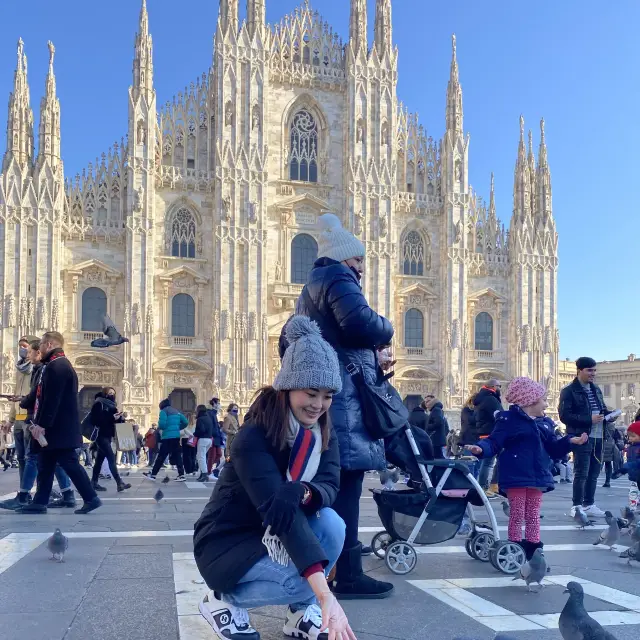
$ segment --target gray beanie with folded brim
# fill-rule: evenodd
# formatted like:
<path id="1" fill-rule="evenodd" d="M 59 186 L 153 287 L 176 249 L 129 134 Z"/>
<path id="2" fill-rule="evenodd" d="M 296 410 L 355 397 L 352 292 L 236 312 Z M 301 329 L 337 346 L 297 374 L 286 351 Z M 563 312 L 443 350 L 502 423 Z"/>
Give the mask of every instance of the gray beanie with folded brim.
<path id="1" fill-rule="evenodd" d="M 282 359 L 282 366 L 273 383 L 273 388 L 278 391 L 285 390 L 308 389 L 329 389 L 338 394 L 342 388 L 342 381 L 340 367 L 336 352 L 329 343 L 324 340 L 317 324 L 305 316 L 298 315 L 292 317 L 286 326 L 285 335 L 289 345 Z"/>
<path id="2" fill-rule="evenodd" d="M 365 256 L 365 248 L 362 242 L 348 230 L 343 228 L 340 219 L 334 214 L 328 213 L 321 216 L 318 220 L 318 224 L 321 230 L 318 242 L 318 258 L 326 257 L 338 262 L 342 262 L 353 258 Z"/>

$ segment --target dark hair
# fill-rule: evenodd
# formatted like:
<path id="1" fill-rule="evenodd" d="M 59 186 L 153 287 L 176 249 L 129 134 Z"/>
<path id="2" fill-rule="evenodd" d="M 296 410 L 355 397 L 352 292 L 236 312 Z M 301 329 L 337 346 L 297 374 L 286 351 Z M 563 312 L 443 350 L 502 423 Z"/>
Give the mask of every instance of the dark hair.
<path id="1" fill-rule="evenodd" d="M 113 390 L 115 393 L 115 388 L 111 386 L 106 386 L 102 388 L 102 392 L 104 395 L 105 396 L 110 395 L 107 393 L 111 390 Z"/>
<path id="2" fill-rule="evenodd" d="M 274 447 L 279 447 L 282 451 L 286 446 L 286 435 L 289 424 L 289 414 L 291 410 L 289 400 L 289 391 L 276 391 L 271 385 L 262 388 L 257 394 L 248 412 L 251 422 L 262 427 Z M 328 412 L 325 412 L 318 420 L 322 436 L 322 451 L 327 450 L 329 442 L 331 429 Z"/>
<path id="3" fill-rule="evenodd" d="M 576 363 L 577 370 L 582 370 L 584 369 L 596 367 L 596 361 L 589 357 L 579 357 Z"/>
<path id="4" fill-rule="evenodd" d="M 236 402 L 232 403 L 231 403 L 228 405 L 227 412 L 231 412 L 231 411 L 234 407 L 238 407 L 239 409 L 239 407 Z"/>
<path id="5" fill-rule="evenodd" d="M 210 400 L 210 404 L 213 406 L 215 404 L 220 402 L 219 398 L 215 397 L 214 397 Z"/>
<path id="6" fill-rule="evenodd" d="M 29 343 L 29 347 L 34 351 L 38 351 L 40 348 L 40 341 L 39 339 L 37 340 L 33 340 Z"/>
<path id="7" fill-rule="evenodd" d="M 205 405 L 198 405 L 196 408 L 196 416 L 199 417 L 207 414 L 207 409 Z"/>

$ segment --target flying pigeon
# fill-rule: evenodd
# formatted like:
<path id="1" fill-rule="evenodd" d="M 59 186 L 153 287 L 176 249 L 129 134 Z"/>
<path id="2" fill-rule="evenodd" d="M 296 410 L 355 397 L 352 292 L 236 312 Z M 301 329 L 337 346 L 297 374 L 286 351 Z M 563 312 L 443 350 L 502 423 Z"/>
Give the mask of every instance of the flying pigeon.
<path id="1" fill-rule="evenodd" d="M 589 519 L 581 507 L 577 507 L 575 511 L 575 515 L 573 517 L 574 521 L 579 525 L 579 528 L 584 530 L 585 527 L 592 526 L 594 525 L 594 521 Z"/>
<path id="2" fill-rule="evenodd" d="M 502 501 L 502 507 L 504 514 L 508 517 L 510 517 L 510 505 L 508 501 L 507 500 L 503 500 L 505 501 Z"/>
<path id="3" fill-rule="evenodd" d="M 620 532 L 617 519 L 612 514 L 610 511 L 605 511 L 605 519 L 608 525 L 609 525 L 607 529 L 603 530 L 597 540 L 592 544 L 595 546 L 602 544 L 609 546 L 610 550 L 612 550 L 614 544 L 619 540 Z"/>
<path id="4" fill-rule="evenodd" d="M 154 495 L 154 500 L 158 503 L 164 498 L 164 494 L 163 493 L 159 488 L 156 493 Z"/>
<path id="5" fill-rule="evenodd" d="M 168 484 L 170 482 L 170 478 L 167 476 L 165 476 L 165 477 L 162 481 L 163 484 Z"/>
<path id="6" fill-rule="evenodd" d="M 52 553 L 51 560 L 57 560 L 59 563 L 64 562 L 64 556 L 68 546 L 68 538 L 62 534 L 60 528 L 56 528 L 56 529 L 52 536 L 47 540 L 47 548 Z"/>
<path id="7" fill-rule="evenodd" d="M 636 560 L 634 561 L 640 562 L 640 541 L 636 541 L 633 546 L 628 548 L 619 555 L 620 558 L 625 558 L 628 560 L 628 564 L 631 564 L 631 560 Z"/>
<path id="8" fill-rule="evenodd" d="M 521 568 L 520 575 L 515 577 L 513 580 L 523 579 L 526 582 L 528 591 L 532 591 L 531 587 L 531 583 L 537 583 L 542 588 L 542 582 L 547 572 L 547 564 L 542 549 L 538 548 L 535 551 L 530 561 L 526 562 Z"/>
<path id="9" fill-rule="evenodd" d="M 569 597 L 560 615 L 559 622 L 559 629 L 562 636 L 563 640 L 617 640 L 614 636 L 603 628 L 597 621 L 590 617 L 583 605 L 584 595 L 583 587 L 578 583 L 573 581 L 568 583 L 565 593 L 569 593 Z"/>
<path id="10" fill-rule="evenodd" d="M 105 348 L 122 344 L 129 341 L 129 339 L 122 336 L 117 329 L 109 316 L 105 314 L 103 317 L 103 332 L 106 338 L 97 338 L 91 342 L 91 347 L 98 348 Z"/>

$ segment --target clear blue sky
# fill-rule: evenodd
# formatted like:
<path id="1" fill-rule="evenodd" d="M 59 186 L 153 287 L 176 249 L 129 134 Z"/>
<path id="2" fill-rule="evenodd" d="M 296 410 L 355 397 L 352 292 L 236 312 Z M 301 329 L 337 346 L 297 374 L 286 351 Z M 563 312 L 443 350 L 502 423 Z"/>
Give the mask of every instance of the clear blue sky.
<path id="1" fill-rule="evenodd" d="M 507 224 L 511 216 L 513 172 L 517 148 L 520 112 L 533 130 L 537 150 L 539 118 L 545 116 L 553 185 L 554 211 L 560 236 L 559 313 L 562 358 L 588 354 L 600 359 L 621 359 L 631 352 L 640 353 L 635 304 L 640 288 L 635 243 L 640 237 L 640 208 L 636 194 L 640 164 L 637 156 L 640 145 L 640 87 L 637 74 L 640 64 L 637 30 L 640 19 L 640 3 L 634 0 L 617 0 L 609 4 L 590 0 L 541 0 L 535 4 L 502 0 L 446 2 L 433 0 L 393 0 L 393 38 L 399 49 L 399 96 L 410 110 L 418 112 L 430 135 L 439 138 L 443 134 L 446 87 L 449 70 L 451 33 L 457 33 L 461 80 L 464 92 L 465 128 L 471 135 L 470 180 L 479 193 L 487 198 L 491 170 L 496 172 L 498 214 Z M 23 37 L 28 57 L 32 104 L 37 117 L 48 62 L 47 39 L 56 45 L 56 70 L 62 109 L 62 147 L 67 175 L 74 175 L 126 133 L 128 91 L 140 0 L 111 0 L 104 2 L 32 0 L 24 3 L 4 1 L 0 10 L 0 105 L 4 105 L 12 85 L 16 40 Z M 151 28 L 154 39 L 155 84 L 160 105 L 209 68 L 218 8 L 217 0 L 148 0 Z M 345 0 L 313 0 L 312 4 L 345 40 L 348 34 L 349 2 Z M 268 22 L 274 23 L 300 3 L 295 0 L 266 0 Z M 5 149 L 5 112 L 0 111 L 0 148 Z M 372 33 L 375 0 L 369 0 L 369 29 Z M 244 15 L 245 0 L 240 0 L 240 16 Z"/>

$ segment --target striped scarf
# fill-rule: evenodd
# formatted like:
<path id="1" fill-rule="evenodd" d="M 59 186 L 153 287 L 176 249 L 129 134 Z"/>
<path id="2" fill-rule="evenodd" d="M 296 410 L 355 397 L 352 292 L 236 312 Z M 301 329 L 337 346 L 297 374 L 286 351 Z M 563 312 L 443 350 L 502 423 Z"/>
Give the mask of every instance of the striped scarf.
<path id="1" fill-rule="evenodd" d="M 310 428 L 302 427 L 291 411 L 289 417 L 289 427 L 286 438 L 287 445 L 291 447 L 291 451 L 287 471 L 287 482 L 310 482 L 316 476 L 320 463 L 322 443 L 322 437 L 320 427 L 317 423 Z M 280 539 L 270 533 L 270 526 L 264 534 L 262 541 L 267 549 L 270 559 L 277 563 L 287 567 L 289 561 L 289 556 Z"/>

